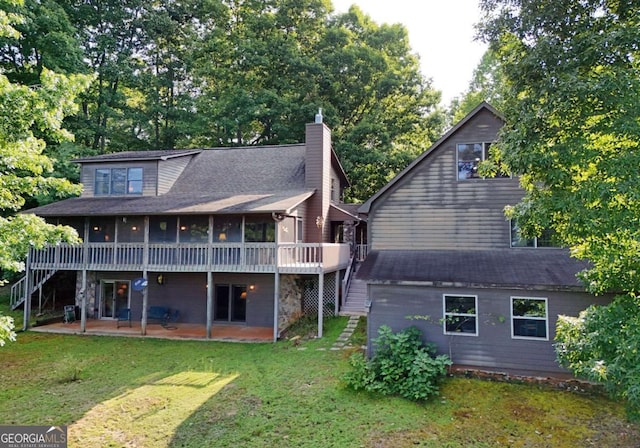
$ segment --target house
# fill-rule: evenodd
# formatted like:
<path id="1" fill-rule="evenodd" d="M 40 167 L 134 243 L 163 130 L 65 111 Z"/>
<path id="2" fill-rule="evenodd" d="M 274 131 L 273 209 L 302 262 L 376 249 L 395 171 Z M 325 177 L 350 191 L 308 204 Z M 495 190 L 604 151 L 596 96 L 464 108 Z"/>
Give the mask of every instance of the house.
<path id="1" fill-rule="evenodd" d="M 478 172 L 478 163 L 485 159 L 505 120 L 490 104 L 482 103 L 363 205 L 359 211 L 367 216 L 369 253 L 356 278 L 367 283 L 368 311 L 368 340 L 375 338 L 381 325 L 389 325 L 395 332 L 413 324 L 422 330 L 425 341 L 434 342 L 439 352 L 450 356 L 456 365 L 516 373 L 563 372 L 556 360 L 553 344 L 558 315 L 575 315 L 593 303 L 605 303 L 611 298 L 588 295 L 576 277 L 577 273 L 587 267 L 584 262 L 571 258 L 566 249 L 554 247 L 552 235 L 526 241 L 518 235 L 517 226 L 505 218 L 504 207 L 519 202 L 523 195 L 518 179 L 502 172 L 491 178 L 482 178 Z"/>
<path id="2" fill-rule="evenodd" d="M 342 191 L 350 184 L 331 145 L 331 132 L 318 115 L 316 122 L 306 125 L 306 142 L 302 144 L 250 147 L 113 153 L 77 160 L 81 167 L 82 195 L 26 211 L 44 217 L 48 222 L 73 226 L 83 240 L 79 245 L 62 244 L 30 252 L 25 277 L 15 288 L 11 295 L 15 307 L 64 275 L 74 284 L 72 301 L 80 310 L 82 332 L 91 319 L 116 320 L 125 310 L 133 321 L 140 321 L 142 334 L 158 312 L 182 322 L 206 325 L 208 338 L 213 326 L 226 324 L 273 328 L 273 340 L 293 321 L 305 312 L 317 312 L 320 323 L 324 314 L 339 311 L 341 285 L 353 251 L 349 243 L 333 243 L 329 241 L 351 241 L 349 235 L 358 219 L 341 204 Z M 25 326 L 31 311 L 31 300 L 25 301 Z"/>

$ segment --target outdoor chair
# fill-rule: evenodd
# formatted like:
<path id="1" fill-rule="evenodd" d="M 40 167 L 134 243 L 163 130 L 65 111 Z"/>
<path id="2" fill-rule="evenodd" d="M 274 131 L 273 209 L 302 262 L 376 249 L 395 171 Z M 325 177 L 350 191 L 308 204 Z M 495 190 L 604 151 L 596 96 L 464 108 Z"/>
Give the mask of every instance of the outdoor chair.
<path id="1" fill-rule="evenodd" d="M 120 309 L 117 315 L 117 328 L 119 328 L 120 322 L 128 321 L 128 326 L 131 327 L 131 312 L 130 308 L 123 308 L 125 309 Z"/>

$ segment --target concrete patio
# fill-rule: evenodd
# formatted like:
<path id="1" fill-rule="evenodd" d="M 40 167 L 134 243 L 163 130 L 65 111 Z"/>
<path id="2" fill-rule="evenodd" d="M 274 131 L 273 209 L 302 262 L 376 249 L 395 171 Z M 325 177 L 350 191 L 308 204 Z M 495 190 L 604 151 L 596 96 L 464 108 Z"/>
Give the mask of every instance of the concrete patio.
<path id="1" fill-rule="evenodd" d="M 146 335 L 142 336 L 140 322 L 132 322 L 131 327 L 126 323 L 120 322 L 118 327 L 115 320 L 99 320 L 89 319 L 86 325 L 86 330 L 83 334 L 79 321 L 68 323 L 58 322 L 40 326 L 30 327 L 31 331 L 46 333 L 117 336 L 191 340 L 205 340 L 235 342 L 273 342 L 273 328 L 267 327 L 249 327 L 242 325 L 213 325 L 211 339 L 206 339 L 206 326 L 198 324 L 178 323 L 173 323 L 165 326 L 155 323 L 147 325 Z"/>

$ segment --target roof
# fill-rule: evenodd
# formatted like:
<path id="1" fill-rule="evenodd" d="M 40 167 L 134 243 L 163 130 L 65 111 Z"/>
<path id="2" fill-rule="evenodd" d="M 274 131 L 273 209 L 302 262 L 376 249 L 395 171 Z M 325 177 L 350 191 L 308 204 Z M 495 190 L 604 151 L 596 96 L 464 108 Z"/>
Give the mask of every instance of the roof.
<path id="1" fill-rule="evenodd" d="M 192 153 L 193 158 L 168 192 L 160 196 L 98 197 L 84 197 L 68 199 L 26 211 L 44 216 L 82 216 L 87 215 L 204 213 L 255 213 L 272 212 L 287 213 L 313 194 L 315 190 L 305 187 L 305 144 L 199 150 L 189 153 L 182 151 L 151 151 L 146 153 L 150 158 L 159 160 Z M 123 161 L 140 160 L 137 152 L 118 153 L 119 159 L 111 158 L 112 154 L 87 159 L 91 161 Z"/>
<path id="2" fill-rule="evenodd" d="M 585 290 L 575 274 L 589 267 L 587 262 L 571 258 L 568 250 L 547 248 L 542 249 L 522 248 L 484 250 L 396 250 L 374 251 L 368 254 L 367 258 L 359 269 L 357 276 L 369 283 L 388 284 L 418 284 L 432 286 L 499 288 L 557 290 Z"/>
<path id="3" fill-rule="evenodd" d="M 185 150 L 163 150 L 141 151 L 128 151 L 105 154 L 81 158 L 82 159 L 74 159 L 73 162 L 79 163 L 102 162 L 130 161 L 145 160 L 164 160 L 172 158 L 196 154 L 202 151 L 201 149 L 189 149 Z"/>
<path id="4" fill-rule="evenodd" d="M 362 220 L 358 217 L 357 209 L 361 204 L 341 204 L 331 203 L 330 205 L 329 216 L 330 220 L 339 221 L 341 220 L 346 221 L 358 221 Z"/>
<path id="5" fill-rule="evenodd" d="M 458 131 L 462 127 L 483 110 L 487 110 L 492 113 L 500 119 L 505 121 L 504 117 L 492 106 L 488 103 L 484 101 L 447 132 L 429 148 L 424 152 L 402 171 L 395 176 L 390 182 L 383 187 L 364 203 L 359 209 L 360 213 L 368 214 L 373 203 L 388 190 L 399 181 L 408 173 L 411 171 L 433 152 L 452 135 Z"/>

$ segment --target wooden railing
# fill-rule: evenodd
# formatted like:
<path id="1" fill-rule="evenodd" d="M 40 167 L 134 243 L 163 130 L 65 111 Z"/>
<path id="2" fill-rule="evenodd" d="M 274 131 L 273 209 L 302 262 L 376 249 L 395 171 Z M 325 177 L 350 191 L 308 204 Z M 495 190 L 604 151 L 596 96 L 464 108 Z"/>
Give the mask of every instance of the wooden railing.
<path id="1" fill-rule="evenodd" d="M 292 273 L 317 272 L 345 268 L 349 261 L 349 247 L 345 244 L 329 244 L 305 243 L 276 245 L 275 243 L 216 243 L 212 244 L 168 243 L 89 243 L 75 246 L 61 244 L 40 250 L 31 250 L 30 269 L 81 270 L 113 270 L 188 271 L 193 272 L 210 270 L 215 271 L 248 272 L 275 272 L 276 268 L 281 272 Z"/>

